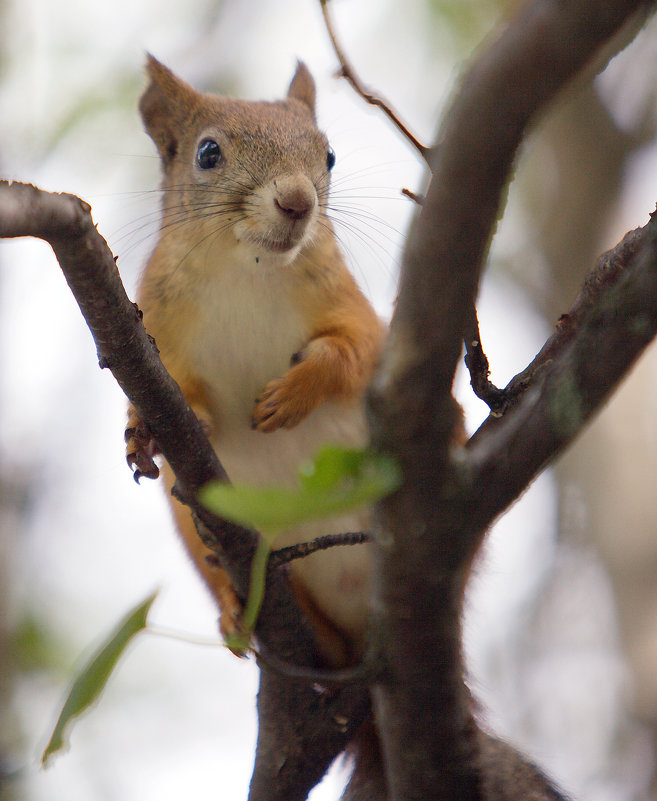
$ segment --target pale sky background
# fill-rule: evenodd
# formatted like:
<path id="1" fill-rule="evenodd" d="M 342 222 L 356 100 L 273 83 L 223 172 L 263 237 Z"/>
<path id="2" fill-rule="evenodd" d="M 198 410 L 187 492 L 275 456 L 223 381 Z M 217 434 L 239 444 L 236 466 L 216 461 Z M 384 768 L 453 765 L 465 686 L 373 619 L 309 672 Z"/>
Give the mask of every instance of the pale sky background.
<path id="1" fill-rule="evenodd" d="M 5 74 L 0 75 L 0 174 L 80 196 L 92 204 L 95 221 L 116 255 L 130 295 L 156 234 L 158 166 L 153 145 L 142 130 L 136 109 L 146 49 L 198 88 L 216 80 L 253 99 L 273 99 L 284 93 L 298 57 L 306 61 L 318 83 L 319 118 L 336 152 L 335 199 L 353 211 L 338 228 L 353 271 L 383 316 L 390 314 L 402 238 L 413 207 L 398 194 L 401 186 L 418 187 L 422 171 L 414 154 L 376 111 L 366 108 L 345 84 L 331 78 L 335 65 L 315 0 L 226 0 L 221 6 L 201 0 L 159 2 L 8 0 L 2 42 Z M 215 637 L 217 616 L 174 536 L 160 486 L 148 481 L 136 487 L 125 464 L 123 438 L 125 401 L 110 374 L 97 368 L 93 343 L 47 245 L 37 241 L 0 242 L 0 451 L 16 475 L 28 475 L 35 494 L 10 549 L 10 614 L 18 621 L 28 608 L 64 643 L 68 668 L 132 606 L 158 586 L 163 589 L 151 616 L 154 623 Z M 597 560 L 555 550 L 552 480 L 544 475 L 497 527 L 473 590 L 468 621 L 468 650 L 475 691 L 483 700 L 489 725 L 525 747 L 577 797 L 601 801 L 633 798 L 647 778 L 646 736 L 626 717 L 632 682 L 618 644 L 613 601 Z M 11 712 L 22 733 L 12 757 L 25 771 L 24 794 L 29 801 L 166 801 L 246 798 L 254 743 L 256 670 L 221 648 L 203 648 L 149 636 L 141 639 L 122 663 L 100 703 L 73 731 L 71 751 L 43 772 L 36 763 L 66 685 L 66 675 L 28 674 L 19 685 Z M 338 26 L 362 78 L 392 101 L 425 141 L 431 138 L 459 62 L 440 35 L 428 35 L 423 2 L 342 1 L 336 4 Z M 524 367 L 548 333 L 518 292 L 501 280 L 486 285 L 481 313 L 484 338 L 498 385 Z M 592 625 L 567 598 L 552 612 L 558 622 L 538 653 L 522 656 L 523 621 L 538 592 L 545 587 L 555 560 L 581 583 L 598 612 Z M 642 224 L 654 203 L 654 183 L 636 180 L 657 169 L 654 149 L 638 163 L 609 245 L 628 228 Z M 473 427 L 485 416 L 462 380 L 458 385 Z M 314 801 L 337 798 L 337 775 L 315 791 Z M 500 248 L 514 235 L 504 229 Z"/>

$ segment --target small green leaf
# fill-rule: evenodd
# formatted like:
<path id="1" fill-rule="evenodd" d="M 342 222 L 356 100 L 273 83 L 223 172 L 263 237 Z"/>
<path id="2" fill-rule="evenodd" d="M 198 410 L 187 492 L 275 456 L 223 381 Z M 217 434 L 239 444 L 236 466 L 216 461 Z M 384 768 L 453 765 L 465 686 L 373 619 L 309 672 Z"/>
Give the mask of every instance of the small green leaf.
<path id="1" fill-rule="evenodd" d="M 84 712 L 98 699 L 104 688 L 119 659 L 134 636 L 146 627 L 147 616 L 157 595 L 156 591 L 126 615 L 107 639 L 83 668 L 75 679 L 60 713 L 49 742 L 42 755 L 42 765 L 46 765 L 51 757 L 67 745 L 66 730 L 76 717 Z"/>
<path id="2" fill-rule="evenodd" d="M 256 528 L 271 540 L 280 532 L 308 520 L 319 519 L 343 513 L 365 504 L 372 503 L 397 488 L 401 482 L 401 472 L 392 458 L 372 451 L 325 447 L 318 454 L 314 462 L 301 469 L 299 487 L 288 488 L 237 486 L 215 483 L 205 486 L 200 495 L 200 501 L 213 512 L 236 523 Z"/>
<path id="3" fill-rule="evenodd" d="M 252 564 L 248 596 L 238 633 L 225 641 L 228 647 L 237 652 L 246 650 L 256 623 L 264 593 L 267 561 L 277 534 L 302 522 L 336 515 L 373 502 L 395 490 L 401 484 L 401 471 L 392 458 L 367 450 L 324 447 L 319 452 L 314 461 L 302 467 L 299 474 L 299 485 L 295 488 L 237 486 L 215 483 L 205 486 L 198 499 L 209 509 L 223 518 L 259 530 L 263 536 L 259 542 Z"/>

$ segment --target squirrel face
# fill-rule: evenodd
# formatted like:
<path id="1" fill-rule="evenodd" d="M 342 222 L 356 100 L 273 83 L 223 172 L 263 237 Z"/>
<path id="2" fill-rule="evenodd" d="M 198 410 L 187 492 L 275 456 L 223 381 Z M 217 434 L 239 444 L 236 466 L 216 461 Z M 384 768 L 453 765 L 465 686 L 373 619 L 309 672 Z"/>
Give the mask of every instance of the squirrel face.
<path id="1" fill-rule="evenodd" d="M 192 246 L 203 239 L 232 240 L 232 244 L 244 245 L 258 255 L 291 261 L 319 230 L 325 215 L 330 173 L 335 157 L 324 135 L 316 128 L 314 107 L 315 93 L 314 81 L 304 64 L 299 63 L 285 100 L 274 102 L 251 102 L 198 93 L 150 56 L 147 67 L 150 83 L 139 103 L 145 128 L 158 147 L 163 170 L 164 211 L 163 234 L 169 228 L 184 236 Z"/>

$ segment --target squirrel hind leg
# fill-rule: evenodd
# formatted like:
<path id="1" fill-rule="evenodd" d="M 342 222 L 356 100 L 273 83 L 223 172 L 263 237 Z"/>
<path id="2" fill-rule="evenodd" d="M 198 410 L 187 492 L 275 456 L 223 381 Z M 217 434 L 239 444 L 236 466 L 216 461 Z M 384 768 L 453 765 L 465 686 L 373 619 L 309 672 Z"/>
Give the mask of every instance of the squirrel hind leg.
<path id="1" fill-rule="evenodd" d="M 183 504 L 168 492 L 169 502 L 175 518 L 176 526 L 187 551 L 210 593 L 216 601 L 220 611 L 219 628 L 224 641 L 229 641 L 232 635 L 241 634 L 240 622 L 243 610 L 243 606 L 227 574 L 220 565 L 215 553 L 203 543 L 197 531 L 189 508 Z M 173 484 L 174 476 L 169 466 L 165 463 L 163 470 L 168 490 Z M 233 650 L 236 655 L 242 656 L 243 654 Z"/>

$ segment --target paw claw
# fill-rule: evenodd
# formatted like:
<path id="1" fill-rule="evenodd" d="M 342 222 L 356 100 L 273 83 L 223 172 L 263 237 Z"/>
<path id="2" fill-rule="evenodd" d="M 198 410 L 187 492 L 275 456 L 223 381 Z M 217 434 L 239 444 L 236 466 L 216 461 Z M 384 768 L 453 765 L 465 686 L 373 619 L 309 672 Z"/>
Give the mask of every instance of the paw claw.
<path id="1" fill-rule="evenodd" d="M 138 483 L 142 477 L 156 479 L 159 475 L 159 470 L 153 458 L 158 452 L 157 446 L 146 426 L 141 423 L 125 429 L 124 436 L 127 446 L 126 460 L 129 467 L 134 468 L 133 475 L 134 480 Z"/>

